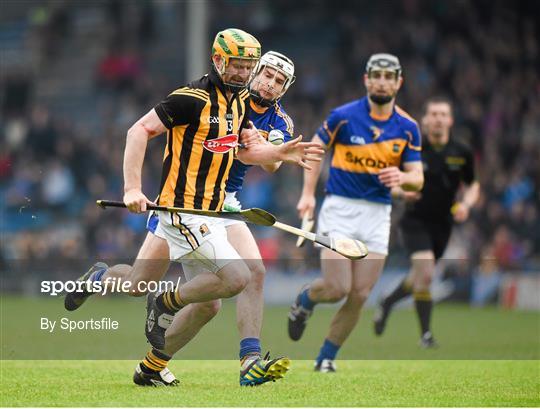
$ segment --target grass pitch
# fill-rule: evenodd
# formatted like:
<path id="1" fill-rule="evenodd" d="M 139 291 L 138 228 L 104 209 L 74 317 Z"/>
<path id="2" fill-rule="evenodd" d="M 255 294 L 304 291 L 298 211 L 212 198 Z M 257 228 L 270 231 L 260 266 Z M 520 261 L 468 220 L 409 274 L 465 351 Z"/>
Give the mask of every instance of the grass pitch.
<path id="1" fill-rule="evenodd" d="M 239 388 L 238 383 L 238 361 L 176 361 L 169 366 L 182 383 L 177 388 L 141 388 L 131 383 L 130 379 L 136 361 L 2 361 L 1 406 L 166 406 L 170 407 L 195 406 L 203 407 L 222 406 L 232 407 L 307 406 L 313 407 L 366 406 L 538 406 L 540 402 L 539 367 L 538 361 L 339 361 L 339 373 L 331 374 L 313 373 L 311 361 L 294 361 L 290 372 L 283 380 L 253 388 Z"/>
<path id="2" fill-rule="evenodd" d="M 140 388 L 131 382 L 134 367 L 148 349 L 143 333 L 144 301 L 118 298 L 94 299 L 74 314 L 65 313 L 60 298 L 23 299 L 2 296 L 1 301 L 2 319 L 1 330 L 0 406 L 313 406 L 540 406 L 540 315 L 536 312 L 503 311 L 493 308 L 474 310 L 464 306 L 436 305 L 434 317 L 434 331 L 441 346 L 440 350 L 428 351 L 418 349 L 418 327 L 413 309 L 394 312 L 384 337 L 378 338 L 371 333 L 371 311 L 367 311 L 340 354 L 337 374 L 314 374 L 312 359 L 316 356 L 335 308 L 318 308 L 302 340 L 295 343 L 287 339 L 285 329 L 287 307 L 267 306 L 262 339 L 264 349 L 270 349 L 274 355 L 286 354 L 292 357 L 292 368 L 284 380 L 254 388 L 239 388 L 238 383 L 238 361 L 234 360 L 238 352 L 238 337 L 235 321 L 235 304 L 227 301 L 221 312 L 170 364 L 170 368 L 181 381 L 179 388 Z M 64 316 L 76 319 L 108 316 L 120 320 L 120 331 L 48 333 L 39 329 L 40 316 L 56 319 Z"/>

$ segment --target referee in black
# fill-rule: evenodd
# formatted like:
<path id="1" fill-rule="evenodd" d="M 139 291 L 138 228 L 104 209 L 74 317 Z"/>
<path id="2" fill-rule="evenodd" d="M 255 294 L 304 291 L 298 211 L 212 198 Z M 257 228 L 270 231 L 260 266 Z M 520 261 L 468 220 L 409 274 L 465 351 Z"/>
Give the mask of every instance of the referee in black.
<path id="1" fill-rule="evenodd" d="M 406 210 L 400 223 L 403 240 L 411 260 L 411 268 L 409 273 L 392 293 L 382 300 L 374 320 L 374 330 L 377 335 L 382 335 L 389 315 L 395 303 L 409 295 L 413 296 L 421 330 L 420 345 L 425 348 L 432 348 L 437 346 L 430 329 L 432 305 L 430 286 L 434 274 L 436 261 L 443 255 L 450 236 L 453 222 L 461 223 L 468 219 L 470 209 L 479 197 L 479 184 L 475 179 L 473 154 L 469 147 L 453 139 L 450 135 L 450 130 L 453 124 L 452 104 L 447 98 L 436 97 L 426 101 L 424 117 L 422 119 L 423 132 L 427 135 L 427 141 L 424 142 L 422 156 L 425 183 L 422 192 L 405 192 L 399 188 L 392 191 L 393 196 L 406 201 Z M 462 200 L 456 201 L 457 192 L 463 187 Z"/>

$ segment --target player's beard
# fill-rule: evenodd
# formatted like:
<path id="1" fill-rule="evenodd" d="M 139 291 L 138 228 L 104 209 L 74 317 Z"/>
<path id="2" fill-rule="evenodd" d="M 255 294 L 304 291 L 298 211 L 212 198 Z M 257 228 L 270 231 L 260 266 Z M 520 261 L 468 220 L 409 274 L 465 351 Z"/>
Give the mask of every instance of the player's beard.
<path id="1" fill-rule="evenodd" d="M 387 104 L 393 100 L 394 96 L 395 95 L 387 95 L 373 94 L 369 94 L 369 99 L 375 104 L 379 105 L 383 105 Z"/>

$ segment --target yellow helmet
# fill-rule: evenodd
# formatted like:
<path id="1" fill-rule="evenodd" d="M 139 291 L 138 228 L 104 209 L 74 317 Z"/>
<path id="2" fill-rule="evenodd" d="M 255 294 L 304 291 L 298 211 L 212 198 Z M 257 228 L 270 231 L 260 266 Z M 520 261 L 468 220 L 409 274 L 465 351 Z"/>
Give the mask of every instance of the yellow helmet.
<path id="1" fill-rule="evenodd" d="M 250 60 L 256 63 L 261 58 L 261 46 L 258 40 L 250 34 L 242 30 L 233 28 L 229 28 L 222 31 L 218 32 L 214 40 L 212 48 L 212 56 L 219 55 L 223 58 L 224 62 L 219 69 L 214 62 L 214 66 L 222 78 L 229 64 L 231 58 L 237 59 Z M 246 86 L 238 86 L 238 84 L 224 84 L 236 88 L 242 88 Z"/>

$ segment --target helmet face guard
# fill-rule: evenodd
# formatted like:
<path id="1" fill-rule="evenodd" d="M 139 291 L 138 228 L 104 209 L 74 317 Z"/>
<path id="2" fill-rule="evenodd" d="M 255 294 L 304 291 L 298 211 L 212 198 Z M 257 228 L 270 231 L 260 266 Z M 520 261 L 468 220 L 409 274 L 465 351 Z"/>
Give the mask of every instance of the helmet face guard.
<path id="1" fill-rule="evenodd" d="M 255 67 L 261 55 L 261 48 L 260 44 L 255 37 L 239 29 L 230 28 L 217 33 L 212 46 L 212 56 L 220 55 L 222 63 L 218 65 L 213 58 L 213 66 L 228 90 L 232 92 L 236 92 L 246 88 L 252 78 Z M 245 79 L 241 79 L 240 74 L 236 71 L 241 71 L 248 68 L 249 72 Z M 233 80 L 235 72 L 237 75 L 237 81 Z M 230 74 L 231 79 L 225 79 Z"/>
<path id="2" fill-rule="evenodd" d="M 283 96 L 296 79 L 294 73 L 295 69 L 292 60 L 280 53 L 273 51 L 269 51 L 262 56 L 258 64 L 254 77 L 250 84 L 250 93 L 252 96 L 255 103 L 262 106 L 271 106 Z M 268 85 L 263 85 L 263 81 L 261 81 L 260 76 L 266 68 L 270 68 L 272 70 L 267 70 L 273 78 L 267 80 L 270 85 L 268 90 L 276 96 L 271 99 L 262 97 L 259 91 L 262 86 L 268 87 Z M 275 89 L 276 85 L 280 85 L 275 81 L 280 73 L 285 79 L 280 89 Z"/>
<path id="3" fill-rule="evenodd" d="M 395 56 L 391 54 L 383 53 L 373 54 L 369 59 L 366 65 L 365 72 L 369 76 L 372 71 L 388 71 L 395 72 L 396 76 L 396 79 L 400 77 L 402 73 L 402 68 L 399 59 Z"/>

